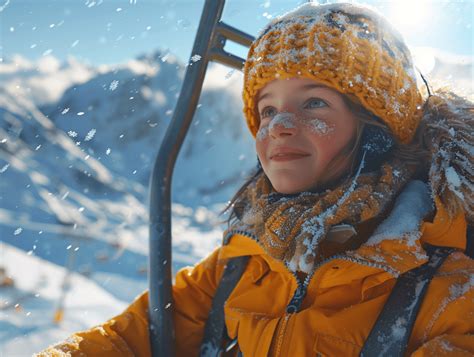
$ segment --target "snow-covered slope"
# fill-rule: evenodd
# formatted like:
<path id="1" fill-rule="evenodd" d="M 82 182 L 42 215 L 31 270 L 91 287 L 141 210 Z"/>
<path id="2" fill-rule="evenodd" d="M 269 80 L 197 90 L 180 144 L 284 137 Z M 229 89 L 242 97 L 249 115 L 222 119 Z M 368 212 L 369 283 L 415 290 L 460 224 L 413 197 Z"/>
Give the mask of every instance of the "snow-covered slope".
<path id="1" fill-rule="evenodd" d="M 67 270 L 6 244 L 0 242 L 0 254 L 3 268 L 6 272 L 0 276 L 0 303 L 0 356 L 29 356 L 50 344 L 66 338 L 71 332 L 85 329 L 102 322 L 121 312 L 127 306 L 124 302 L 118 300 L 102 288 L 89 279 L 76 273 L 72 273 L 66 278 Z M 54 322 L 54 316 L 63 298 L 64 319 L 59 325 Z M 69 288 L 63 289 L 65 282 Z M 7 284 L 7 277 L 12 280 Z"/>

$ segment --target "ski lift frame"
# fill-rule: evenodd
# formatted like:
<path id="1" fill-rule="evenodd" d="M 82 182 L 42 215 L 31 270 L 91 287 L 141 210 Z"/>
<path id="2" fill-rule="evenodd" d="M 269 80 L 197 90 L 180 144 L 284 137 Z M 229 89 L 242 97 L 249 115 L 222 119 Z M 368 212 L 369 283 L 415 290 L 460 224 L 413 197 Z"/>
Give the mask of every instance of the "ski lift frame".
<path id="1" fill-rule="evenodd" d="M 214 61 L 238 70 L 242 70 L 246 60 L 223 50 L 228 39 L 249 48 L 255 38 L 220 21 L 226 0 L 206 0 L 203 9 L 190 58 L 180 93 L 171 122 L 168 128 L 156 158 L 150 182 L 149 265 L 149 333 L 152 356 L 175 356 L 175 341 L 173 317 L 174 308 L 171 288 L 172 284 L 171 227 L 171 185 L 174 166 L 181 147 L 193 118 L 209 62 Z"/>

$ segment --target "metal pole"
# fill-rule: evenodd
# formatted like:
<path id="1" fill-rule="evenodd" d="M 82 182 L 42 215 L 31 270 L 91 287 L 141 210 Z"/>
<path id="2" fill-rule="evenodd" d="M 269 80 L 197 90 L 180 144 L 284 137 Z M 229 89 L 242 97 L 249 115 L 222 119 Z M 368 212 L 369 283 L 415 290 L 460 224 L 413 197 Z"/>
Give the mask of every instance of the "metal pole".
<path id="1" fill-rule="evenodd" d="M 219 22 L 218 26 L 217 27 L 217 31 L 228 39 L 235 42 L 247 47 L 251 47 L 250 46 L 254 40 L 254 37 L 243 32 L 233 27 L 222 22 Z"/>
<path id="2" fill-rule="evenodd" d="M 213 34 L 222 14 L 225 0 L 206 0 L 192 51 L 191 56 L 199 55 L 201 60 L 195 62 L 189 61 L 181 91 L 172 120 L 164 138 L 154 165 L 150 185 L 150 218 L 149 267 L 149 330 L 152 355 L 165 357 L 175 356 L 175 346 L 173 316 L 173 304 L 171 288 L 172 283 L 171 268 L 171 182 L 174 165 L 182 143 L 192 120 L 200 94 L 206 70 L 209 60 L 209 54 L 214 42 Z"/>
<path id="3" fill-rule="evenodd" d="M 220 48 L 213 48 L 211 54 L 211 60 L 233 68 L 236 69 L 240 70 L 244 67 L 245 60 L 239 57 L 229 53 Z"/>

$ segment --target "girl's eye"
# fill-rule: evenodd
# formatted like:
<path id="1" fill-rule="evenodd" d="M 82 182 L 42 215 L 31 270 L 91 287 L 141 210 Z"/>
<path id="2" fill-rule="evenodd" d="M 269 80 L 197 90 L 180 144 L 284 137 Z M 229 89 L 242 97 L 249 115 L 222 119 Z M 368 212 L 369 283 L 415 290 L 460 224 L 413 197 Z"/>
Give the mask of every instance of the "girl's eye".
<path id="1" fill-rule="evenodd" d="M 307 109 L 313 109 L 320 108 L 328 106 L 326 102 L 321 99 L 317 98 L 311 98 L 304 104 L 304 108 Z"/>
<path id="2" fill-rule="evenodd" d="M 273 107 L 266 107 L 261 111 L 260 116 L 261 119 L 266 118 L 272 117 L 276 115 L 277 113 L 276 109 Z"/>

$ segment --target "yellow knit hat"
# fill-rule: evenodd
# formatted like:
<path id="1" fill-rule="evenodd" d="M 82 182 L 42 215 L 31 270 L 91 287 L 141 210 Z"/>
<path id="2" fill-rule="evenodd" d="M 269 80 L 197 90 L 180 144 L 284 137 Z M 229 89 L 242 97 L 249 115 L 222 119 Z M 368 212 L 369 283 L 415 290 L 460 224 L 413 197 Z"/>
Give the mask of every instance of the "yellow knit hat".
<path id="1" fill-rule="evenodd" d="M 383 120 L 399 140 L 405 143 L 410 142 L 421 118 L 422 97 L 417 87 L 410 53 L 402 38 L 381 15 L 365 7 L 342 3 L 319 5 L 312 3 L 307 3 L 272 21 L 262 32 L 250 48 L 244 70 L 244 87 L 243 91 L 244 111 L 250 131 L 255 136 L 259 126 L 259 120 L 256 104 L 258 93 L 266 84 L 277 78 L 282 79 L 298 76 L 313 79 L 346 94 L 351 94 L 357 97 L 365 108 Z"/>

